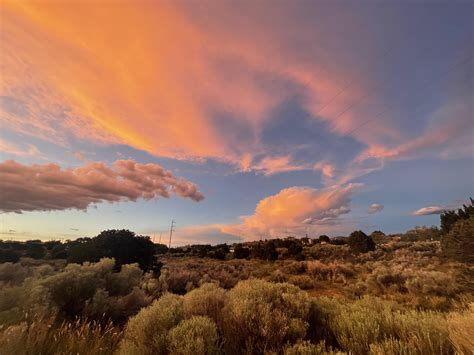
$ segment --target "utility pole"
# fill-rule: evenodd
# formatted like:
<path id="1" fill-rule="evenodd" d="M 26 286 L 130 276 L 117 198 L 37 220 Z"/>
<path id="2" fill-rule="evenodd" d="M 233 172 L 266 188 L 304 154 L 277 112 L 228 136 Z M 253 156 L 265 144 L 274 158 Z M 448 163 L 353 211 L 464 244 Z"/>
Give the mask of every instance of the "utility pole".
<path id="1" fill-rule="evenodd" d="M 169 248 L 168 246 L 169 250 L 171 248 L 171 244 L 172 234 L 174 230 L 175 225 L 175 221 L 173 220 L 172 219 L 170 231 L 169 244 Z"/>

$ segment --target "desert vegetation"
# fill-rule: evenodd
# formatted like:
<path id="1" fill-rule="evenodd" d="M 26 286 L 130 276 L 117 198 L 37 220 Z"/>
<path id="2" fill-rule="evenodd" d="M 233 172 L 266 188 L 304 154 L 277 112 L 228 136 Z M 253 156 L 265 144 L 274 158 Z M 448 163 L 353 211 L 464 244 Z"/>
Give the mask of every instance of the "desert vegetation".
<path id="1" fill-rule="evenodd" d="M 387 235 L 378 230 L 369 235 L 357 230 L 347 237 L 283 238 L 230 245 L 199 245 L 167 249 L 165 245 L 154 245 L 149 238 L 118 230 L 106 231 L 97 236 L 63 243 L 34 241 L 23 242 L 1 241 L 0 249 L 0 354 L 362 354 L 472 354 L 474 347 L 471 331 L 474 320 L 474 218 L 472 204 L 460 210 L 447 212 L 441 216 L 441 227 L 416 228 L 403 234 Z"/>

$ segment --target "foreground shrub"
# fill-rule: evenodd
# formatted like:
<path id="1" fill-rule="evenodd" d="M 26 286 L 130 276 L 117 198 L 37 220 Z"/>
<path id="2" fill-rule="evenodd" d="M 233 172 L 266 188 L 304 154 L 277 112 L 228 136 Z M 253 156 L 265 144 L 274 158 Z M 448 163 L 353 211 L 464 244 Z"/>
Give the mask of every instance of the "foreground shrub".
<path id="1" fill-rule="evenodd" d="M 370 355 L 411 355 L 420 354 L 411 345 L 397 339 L 391 338 L 378 343 L 370 345 Z"/>
<path id="2" fill-rule="evenodd" d="M 470 354 L 474 353 L 474 339 L 472 335 L 472 328 L 474 324 L 474 303 L 471 303 L 469 309 L 462 313 L 452 312 L 448 318 L 449 337 L 457 353 L 462 354 Z"/>
<path id="3" fill-rule="evenodd" d="M 223 310 L 226 295 L 226 291 L 213 283 L 207 283 L 196 289 L 193 290 L 184 296 L 184 311 L 187 318 L 194 316 L 206 316 L 212 319 L 219 325 L 222 321 L 222 308 Z"/>
<path id="4" fill-rule="evenodd" d="M 284 350 L 284 355 L 328 355 L 345 354 L 340 352 L 335 352 L 331 347 L 327 347 L 324 341 L 317 344 L 310 343 L 309 341 L 301 341 L 291 346 L 287 346 Z"/>
<path id="5" fill-rule="evenodd" d="M 183 321 L 170 331 L 169 336 L 169 350 L 170 354 L 185 355 L 189 355 L 193 354 L 206 355 L 217 354 L 219 349 L 218 346 L 219 338 L 216 324 L 211 318 L 200 316 L 196 316 Z"/>
<path id="6" fill-rule="evenodd" d="M 168 334 L 171 329 L 184 319 L 183 301 L 182 297 L 171 294 L 166 294 L 150 306 L 141 310 L 137 315 L 131 318 L 128 322 L 124 333 L 124 337 L 120 345 L 120 354 L 167 354 L 168 344 Z"/>
<path id="7" fill-rule="evenodd" d="M 1 354 L 16 354 L 14 355 L 32 354 L 113 354 L 120 340 L 121 332 L 110 323 L 103 325 L 97 322 L 92 322 L 77 320 L 74 322 L 64 322 L 59 325 L 55 325 L 51 320 L 40 319 L 29 324 L 26 322 L 0 330 L 0 349 Z"/>
<path id="8" fill-rule="evenodd" d="M 305 337 L 308 326 L 307 320 L 309 312 L 310 303 L 307 294 L 295 286 L 288 284 L 275 284 L 259 280 L 246 280 L 238 283 L 236 287 L 228 292 L 224 314 L 224 332 L 226 353 L 231 354 L 241 353 L 244 349 L 251 353 L 262 353 L 266 351 L 275 351 L 281 349 L 288 342 L 293 343 Z"/>
<path id="9" fill-rule="evenodd" d="M 399 306 L 394 303 L 371 297 L 366 297 L 352 303 L 339 303 L 332 301 L 332 308 L 329 323 L 332 332 L 335 336 L 339 345 L 343 350 L 357 354 L 365 354 L 369 352 L 373 344 L 378 344 L 376 348 L 371 351 L 383 351 L 388 348 L 406 347 L 411 349 L 409 353 L 418 354 L 451 354 L 453 350 L 447 329 L 447 321 L 441 313 L 410 310 L 403 312 L 398 309 Z M 401 341 L 396 343 L 386 342 L 392 339 Z"/>

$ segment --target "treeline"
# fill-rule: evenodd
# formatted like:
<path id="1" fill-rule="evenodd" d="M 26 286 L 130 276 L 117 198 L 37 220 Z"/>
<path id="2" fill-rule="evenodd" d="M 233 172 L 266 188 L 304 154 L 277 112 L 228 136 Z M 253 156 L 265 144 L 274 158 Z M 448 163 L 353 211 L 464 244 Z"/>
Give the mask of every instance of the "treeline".
<path id="1" fill-rule="evenodd" d="M 162 252 L 162 246 L 153 244 L 149 237 L 137 235 L 131 231 L 125 230 L 107 230 L 92 238 L 79 238 L 75 240 L 63 242 L 59 241 L 50 241 L 32 240 L 24 242 L 16 241 L 4 241 L 0 240 L 0 263 L 9 262 L 17 262 L 23 257 L 35 259 L 48 260 L 64 259 L 71 263 L 97 262 L 104 257 L 114 258 L 116 263 L 116 269 L 119 270 L 121 265 L 137 263 L 142 270 L 159 272 L 161 264 L 157 261 L 156 254 Z"/>
<path id="2" fill-rule="evenodd" d="M 129 230 L 110 230 L 104 231 L 94 238 L 80 238 L 67 242 L 32 240 L 24 242 L 14 241 L 0 241 L 0 262 L 18 262 L 21 257 L 50 260 L 55 259 L 64 259 L 71 263 L 96 262 L 105 257 L 115 258 L 118 270 L 122 264 L 138 263 L 142 270 L 159 273 L 161 264 L 156 257 L 166 254 L 176 257 L 187 256 L 191 257 L 210 258 L 219 260 L 236 259 L 255 259 L 272 261 L 285 259 L 304 260 L 308 255 L 307 250 L 313 246 L 322 244 L 337 245 L 348 245 L 352 253 L 366 253 L 375 250 L 377 244 L 385 243 L 396 237 L 404 241 L 441 240 L 442 246 L 446 256 L 461 261 L 474 263 L 474 240 L 473 235 L 474 201 L 472 198 L 470 205 L 464 205 L 461 209 L 443 212 L 440 217 L 440 228 L 434 227 L 423 227 L 408 231 L 404 234 L 386 235 L 380 231 L 375 231 L 369 235 L 361 231 L 354 231 L 347 237 L 330 238 L 324 234 L 316 238 L 298 238 L 292 237 L 271 239 L 244 243 L 211 245 L 192 245 L 168 249 L 166 245 L 153 243 L 149 237 L 137 235 Z"/>

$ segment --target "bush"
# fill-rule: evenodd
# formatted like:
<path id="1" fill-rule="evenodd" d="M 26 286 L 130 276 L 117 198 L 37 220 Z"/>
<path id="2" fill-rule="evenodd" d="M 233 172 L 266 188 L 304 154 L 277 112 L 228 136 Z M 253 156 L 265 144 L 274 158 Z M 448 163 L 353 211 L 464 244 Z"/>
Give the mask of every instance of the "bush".
<path id="1" fill-rule="evenodd" d="M 364 253 L 375 250 L 375 244 L 372 239 L 363 232 L 359 230 L 360 231 L 355 231 L 351 233 L 347 240 L 347 242 L 351 249 L 352 250 L 358 253 Z"/>
<path id="2" fill-rule="evenodd" d="M 331 347 L 327 347 L 323 341 L 317 344 L 310 343 L 309 341 L 301 341 L 291 346 L 287 345 L 284 350 L 284 355 L 328 355 L 343 354 L 339 352 L 335 353 Z"/>
<path id="3" fill-rule="evenodd" d="M 120 340 L 121 333 L 111 322 L 103 325 L 97 322 L 90 322 L 77 320 L 73 322 L 64 322 L 58 325 L 51 320 L 45 319 L 39 319 L 31 323 L 23 323 L 0 330 L 0 348 L 2 354 L 74 354 L 114 354 L 116 348 Z"/>
<path id="4" fill-rule="evenodd" d="M 184 318 L 183 301 L 182 297 L 171 294 L 166 294 L 148 307 L 143 309 L 135 316 L 129 319 L 125 329 L 124 336 L 119 349 L 121 354 L 167 354 L 169 343 L 168 335 L 171 329 L 181 322 Z"/>
<path id="5" fill-rule="evenodd" d="M 225 340 L 225 347 L 226 353 L 231 354 L 241 353 L 244 349 L 252 353 L 261 353 L 280 349 L 288 342 L 293 343 L 305 337 L 308 326 L 307 320 L 309 312 L 310 303 L 307 294 L 295 286 L 288 284 L 275 284 L 259 280 L 240 281 L 233 289 L 228 292 L 224 313 L 225 317 L 223 329 Z"/>
<path id="6" fill-rule="evenodd" d="M 215 284 L 211 283 L 205 283 L 197 289 L 195 289 L 188 293 L 184 297 L 184 311 L 187 318 L 194 316 L 206 316 L 212 319 L 218 324 L 222 324 L 222 310 L 224 306 L 226 294 L 226 291 Z"/>
<path id="7" fill-rule="evenodd" d="M 474 303 L 471 303 L 468 309 L 462 313 L 454 312 L 449 315 L 448 320 L 449 337 L 455 349 L 458 354 L 469 354 L 474 352 L 474 339 L 472 335 L 472 327 L 474 323 Z"/>
<path id="8" fill-rule="evenodd" d="M 347 304 L 330 301 L 331 305 L 330 309 L 329 326 L 342 350 L 357 354 L 368 354 L 373 344 L 383 348 L 397 346 L 405 346 L 416 354 L 451 354 L 453 350 L 449 340 L 446 319 L 442 314 L 434 312 L 426 312 L 410 310 L 403 312 L 399 310 L 399 306 L 394 303 L 371 297 L 364 297 L 363 299 Z M 392 339 L 400 340 L 401 344 L 384 343 Z"/>
<path id="9" fill-rule="evenodd" d="M 219 338 L 216 324 L 213 320 L 207 317 L 200 316 L 196 316 L 183 321 L 170 331 L 169 336 L 169 354 L 186 355 L 196 354 L 205 355 L 218 354 L 219 350 L 218 346 Z"/>

